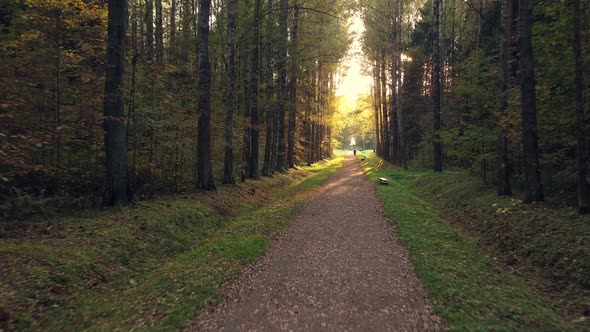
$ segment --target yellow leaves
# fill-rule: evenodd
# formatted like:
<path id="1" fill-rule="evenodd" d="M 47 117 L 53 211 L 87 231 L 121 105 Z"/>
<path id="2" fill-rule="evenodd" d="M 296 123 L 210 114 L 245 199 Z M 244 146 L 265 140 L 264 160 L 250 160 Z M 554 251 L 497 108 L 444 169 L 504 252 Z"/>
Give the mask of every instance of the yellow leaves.
<path id="1" fill-rule="evenodd" d="M 25 44 L 29 42 L 32 42 L 40 39 L 43 38 L 43 33 L 39 32 L 41 31 L 33 30 L 29 30 L 22 33 L 21 38 L 22 43 Z"/>

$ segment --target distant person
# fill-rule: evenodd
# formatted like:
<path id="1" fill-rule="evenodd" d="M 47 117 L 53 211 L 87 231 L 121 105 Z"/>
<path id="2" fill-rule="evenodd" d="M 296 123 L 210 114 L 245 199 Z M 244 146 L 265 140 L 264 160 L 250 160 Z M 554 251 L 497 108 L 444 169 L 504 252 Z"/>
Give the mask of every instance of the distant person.
<path id="1" fill-rule="evenodd" d="M 356 151 L 357 153 L 356 149 L 353 149 L 353 153 L 355 157 L 356 155 Z"/>

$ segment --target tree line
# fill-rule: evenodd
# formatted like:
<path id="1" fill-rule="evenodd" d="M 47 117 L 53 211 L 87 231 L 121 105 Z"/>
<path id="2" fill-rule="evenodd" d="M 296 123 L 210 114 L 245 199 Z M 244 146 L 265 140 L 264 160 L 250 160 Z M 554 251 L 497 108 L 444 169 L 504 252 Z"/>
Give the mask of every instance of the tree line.
<path id="1" fill-rule="evenodd" d="M 526 203 L 542 201 L 548 196 L 562 198 L 577 205 L 580 212 L 590 212 L 590 194 L 588 186 L 588 154 L 589 111 L 584 98 L 589 92 L 584 80 L 588 73 L 589 36 L 588 3 L 577 1 L 488 0 L 448 1 L 379 0 L 359 2 L 366 30 L 362 36 L 365 59 L 373 77 L 371 93 L 375 126 L 376 151 L 383 158 L 406 168 L 409 162 L 416 166 L 430 167 L 435 171 L 457 167 L 471 170 L 480 174 L 486 183 L 495 183 L 498 195 L 512 195 L 514 188 L 524 191 Z"/>
<path id="2" fill-rule="evenodd" d="M 3 0 L 0 21 L 0 61 L 2 89 L 0 93 L 0 173 L 0 187 L 3 203 L 25 196 L 34 198 L 75 197 L 66 201 L 86 206 L 96 203 L 99 195 L 105 205 L 119 205 L 162 192 L 185 192 L 195 189 L 214 190 L 218 182 L 229 184 L 281 172 L 300 164 L 312 164 L 330 155 L 333 144 L 331 125 L 335 112 L 336 73 L 349 45 L 346 22 L 351 12 L 350 3 L 317 0 L 110 0 Z"/>

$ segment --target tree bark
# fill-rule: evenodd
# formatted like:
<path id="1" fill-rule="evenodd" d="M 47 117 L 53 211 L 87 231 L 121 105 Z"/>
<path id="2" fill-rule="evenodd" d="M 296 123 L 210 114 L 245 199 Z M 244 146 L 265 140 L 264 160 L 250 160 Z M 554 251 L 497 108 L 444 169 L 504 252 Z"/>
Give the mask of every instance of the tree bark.
<path id="1" fill-rule="evenodd" d="M 381 81 L 379 77 L 379 68 L 380 68 L 378 60 L 374 64 L 374 90 L 375 98 L 374 102 L 375 106 L 376 128 L 376 132 L 377 142 L 376 152 L 378 156 L 383 157 L 383 141 L 382 130 L 381 93 Z"/>
<path id="2" fill-rule="evenodd" d="M 122 87 L 124 80 L 125 58 L 125 41 L 127 17 L 127 0 L 109 0 L 108 6 L 107 60 L 105 78 L 104 109 L 105 151 L 106 173 L 105 182 L 104 204 L 110 206 L 117 206 L 129 203 L 133 200 L 133 194 L 129 183 L 126 132 L 124 121 L 124 108 Z"/>
<path id="3" fill-rule="evenodd" d="M 274 170 L 273 166 L 274 164 L 273 160 L 275 152 L 273 141 L 275 140 L 274 121 L 274 105 L 272 96 L 273 96 L 273 52 L 271 40 L 272 30 L 273 25 L 272 14 L 269 14 L 266 21 L 265 27 L 266 31 L 265 35 L 264 52 L 265 82 L 266 86 L 265 93 L 266 104 L 265 135 L 265 147 L 262 174 L 264 176 L 269 176 Z M 268 0 L 268 9 L 269 13 L 272 13 L 273 4 L 272 0 Z"/>
<path id="4" fill-rule="evenodd" d="M 441 63 L 439 39 L 439 34 L 440 6 L 441 0 L 433 0 L 433 51 L 432 95 L 433 119 L 433 152 L 434 156 L 433 170 L 438 172 L 442 171 L 442 150 L 440 138 L 441 118 L 440 119 L 441 105 Z"/>
<path id="5" fill-rule="evenodd" d="M 584 69 L 582 55 L 582 50 L 580 36 L 580 4 L 579 0 L 571 0 L 573 19 L 573 45 L 575 76 L 575 103 L 577 126 L 576 130 L 577 148 L 576 152 L 577 182 L 578 207 L 579 213 L 590 213 L 590 189 L 587 181 L 588 153 L 586 147 L 586 130 L 588 127 L 588 117 L 585 111 L 584 88 L 584 79 L 583 75 Z"/>
<path id="6" fill-rule="evenodd" d="M 397 87 L 396 100 L 398 132 L 398 156 L 400 165 L 405 169 L 407 169 L 407 163 L 405 155 L 405 141 L 404 118 L 402 106 L 402 101 L 403 81 L 402 77 L 403 71 L 403 64 L 401 56 L 403 47 L 402 46 L 403 11 L 403 1 L 399 0 L 398 3 L 398 25 L 397 27 L 398 31 L 396 40 L 397 44 L 398 55 L 396 57 L 398 73 L 397 78 Z"/>
<path id="7" fill-rule="evenodd" d="M 383 159 L 391 162 L 390 147 L 391 137 L 389 131 L 390 127 L 389 122 L 389 116 L 387 98 L 386 71 L 385 69 L 386 65 L 385 49 L 381 51 L 380 75 L 381 85 L 381 98 L 382 120 L 382 138 L 383 150 L 382 148 Z"/>
<path id="8" fill-rule="evenodd" d="M 228 75 L 227 80 L 224 104 L 226 112 L 225 127 L 225 150 L 224 167 L 223 184 L 235 184 L 235 180 L 233 170 L 233 159 L 234 155 L 233 136 L 234 125 L 233 124 L 233 117 L 235 105 L 235 89 L 237 73 L 236 72 L 236 47 L 235 43 L 236 27 L 236 16 L 237 0 L 228 0 L 228 24 L 227 33 L 228 33 L 226 50 L 227 66 Z"/>
<path id="9" fill-rule="evenodd" d="M 250 83 L 251 103 L 250 118 L 251 122 L 250 135 L 250 152 L 248 162 L 248 177 L 256 179 L 259 178 L 259 102 L 260 60 L 261 26 L 262 10 L 261 0 L 255 0 L 255 16 L 254 41 L 253 39 L 254 47 L 252 52 L 251 75 Z"/>
<path id="10" fill-rule="evenodd" d="M 520 77 L 522 117 L 522 131 L 523 152 L 526 194 L 525 202 L 542 201 L 544 197 L 540 176 L 537 126 L 535 85 L 533 64 L 532 31 L 533 22 L 532 13 L 533 5 L 532 0 L 520 0 L 519 34 L 520 68 Z"/>
<path id="11" fill-rule="evenodd" d="M 153 10 L 154 12 L 153 3 L 154 0 L 146 0 L 146 12 L 145 16 L 146 30 L 146 55 L 148 60 L 153 60 L 153 53 L 154 35 L 153 28 L 154 24 L 153 19 Z"/>
<path id="12" fill-rule="evenodd" d="M 298 38 L 299 16 L 300 12 L 296 1 L 295 6 L 293 20 L 293 24 L 291 32 L 291 55 L 290 59 L 291 67 L 290 90 L 290 101 L 289 116 L 287 158 L 288 168 L 295 168 L 295 135 L 297 111 L 297 102 L 298 98 L 297 96 L 299 67 L 298 64 L 299 59 L 298 56 Z"/>
<path id="13" fill-rule="evenodd" d="M 499 196 L 512 195 L 510 181 L 508 147 L 508 139 L 504 125 L 504 121 L 507 117 L 508 64 L 509 50 L 509 37 L 511 33 L 509 18 L 509 12 L 512 8 L 511 0 L 502 0 L 501 7 L 501 23 L 499 65 L 500 65 L 498 85 L 498 105 L 499 121 L 497 126 L 498 134 L 496 150 L 496 169 L 498 182 L 497 187 L 497 193 Z"/>
<path id="14" fill-rule="evenodd" d="M 198 56 L 198 87 L 199 91 L 198 104 L 199 115 L 198 124 L 197 161 L 197 188 L 205 190 L 216 190 L 212 174 L 211 151 L 211 135 L 210 131 L 211 115 L 211 65 L 209 59 L 209 21 L 211 6 L 211 0 L 199 0 L 198 25 L 198 38 L 197 42 Z"/>
<path id="15" fill-rule="evenodd" d="M 278 67 L 279 105 L 278 110 L 278 135 L 276 169 L 277 171 L 281 172 L 286 170 L 286 157 L 285 134 L 285 111 L 287 104 L 287 55 L 288 33 L 287 21 L 288 19 L 288 0 L 280 0 L 279 21 L 279 34 Z"/>
<path id="16" fill-rule="evenodd" d="M 156 50 L 155 56 L 157 64 L 163 64 L 164 53 L 163 44 L 163 25 L 162 0 L 155 0 L 156 17 L 155 36 L 155 44 Z"/>
<path id="17" fill-rule="evenodd" d="M 170 30 L 169 32 L 170 36 L 169 40 L 170 44 L 168 48 L 169 52 L 169 56 L 168 63 L 176 63 L 177 38 L 176 37 L 176 0 L 171 0 L 170 19 Z"/>

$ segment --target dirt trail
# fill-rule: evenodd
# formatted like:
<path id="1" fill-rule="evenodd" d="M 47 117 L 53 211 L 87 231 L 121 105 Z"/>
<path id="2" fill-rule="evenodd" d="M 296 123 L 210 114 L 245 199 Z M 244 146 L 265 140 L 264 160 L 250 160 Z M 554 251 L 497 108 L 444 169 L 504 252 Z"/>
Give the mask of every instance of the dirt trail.
<path id="1" fill-rule="evenodd" d="M 343 166 L 326 182 L 304 206 L 296 219 L 271 246 L 267 254 L 245 273 L 230 290 L 225 303 L 201 315 L 188 330 L 255 331 L 294 330 L 303 331 L 327 330 L 332 331 L 437 331 L 442 329 L 439 319 L 433 314 L 429 300 L 414 273 L 406 251 L 400 244 L 376 197 L 373 186 L 362 171 L 356 158 L 348 154 Z"/>

